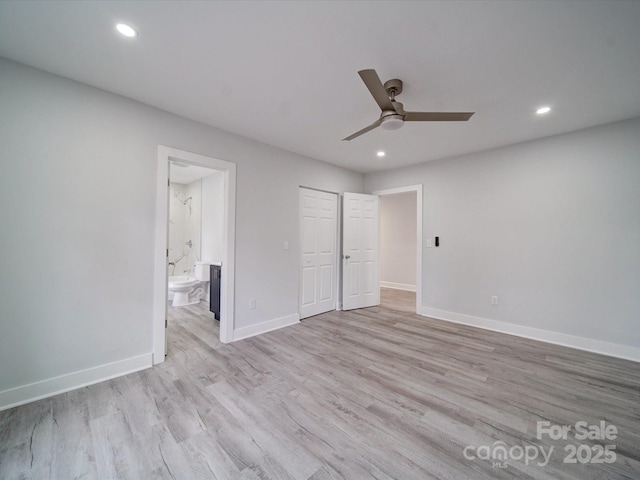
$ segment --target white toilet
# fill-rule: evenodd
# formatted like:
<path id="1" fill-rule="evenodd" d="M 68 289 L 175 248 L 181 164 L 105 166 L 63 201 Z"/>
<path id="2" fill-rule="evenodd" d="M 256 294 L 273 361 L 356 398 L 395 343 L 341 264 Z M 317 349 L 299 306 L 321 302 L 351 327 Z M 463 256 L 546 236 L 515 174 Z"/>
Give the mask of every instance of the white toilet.
<path id="1" fill-rule="evenodd" d="M 168 279 L 168 288 L 170 296 L 173 294 L 172 306 L 176 307 L 194 304 L 197 303 L 206 296 L 208 285 L 210 278 L 210 264 L 203 262 L 197 262 L 194 266 L 194 277 L 184 275 L 180 276 L 170 276 Z"/>

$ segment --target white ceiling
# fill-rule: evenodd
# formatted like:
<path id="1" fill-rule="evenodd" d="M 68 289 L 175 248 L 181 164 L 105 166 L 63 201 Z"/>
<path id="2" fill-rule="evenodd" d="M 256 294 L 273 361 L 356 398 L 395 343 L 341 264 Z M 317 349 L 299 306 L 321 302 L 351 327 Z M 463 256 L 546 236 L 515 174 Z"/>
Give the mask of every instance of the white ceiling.
<path id="1" fill-rule="evenodd" d="M 108 90 L 215 127 L 320 160 L 366 173 L 505 145 L 640 116 L 640 0 L 426 1 L 422 2 L 380 1 L 242 1 L 225 2 L 75 1 L 0 1 L 0 56 Z M 401 78 L 406 87 L 399 99 L 408 110 L 477 112 L 468 123 L 409 123 L 396 132 L 378 129 L 349 142 L 340 140 L 378 119 L 379 110 L 356 72 L 367 67 L 376 69 L 382 80 Z M 131 23 L 140 33 L 137 39 L 125 39 L 113 30 L 116 21 Z M 554 107 L 547 117 L 538 117 L 532 112 L 543 103 Z M 382 160 L 374 154 L 381 148 L 388 153 Z"/>

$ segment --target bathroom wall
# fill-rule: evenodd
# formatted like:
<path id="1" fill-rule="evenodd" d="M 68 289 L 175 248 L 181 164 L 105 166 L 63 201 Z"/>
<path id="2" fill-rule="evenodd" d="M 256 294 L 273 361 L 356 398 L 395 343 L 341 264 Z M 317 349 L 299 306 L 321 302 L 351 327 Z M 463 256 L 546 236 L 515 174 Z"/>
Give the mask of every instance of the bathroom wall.
<path id="1" fill-rule="evenodd" d="M 224 176 L 222 172 L 215 172 L 210 175 L 202 179 L 202 237 L 201 255 L 202 261 L 210 263 L 220 263 L 225 248 L 224 241 Z"/>

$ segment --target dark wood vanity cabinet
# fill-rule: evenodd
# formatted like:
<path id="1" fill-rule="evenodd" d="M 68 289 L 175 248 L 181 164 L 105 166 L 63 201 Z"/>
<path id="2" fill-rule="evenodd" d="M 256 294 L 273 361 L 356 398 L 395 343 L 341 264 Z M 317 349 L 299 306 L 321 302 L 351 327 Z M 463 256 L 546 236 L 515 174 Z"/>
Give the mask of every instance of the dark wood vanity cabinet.
<path id="1" fill-rule="evenodd" d="M 214 315 L 216 320 L 220 321 L 220 295 L 221 273 L 221 266 L 215 265 L 210 265 L 210 310 Z"/>

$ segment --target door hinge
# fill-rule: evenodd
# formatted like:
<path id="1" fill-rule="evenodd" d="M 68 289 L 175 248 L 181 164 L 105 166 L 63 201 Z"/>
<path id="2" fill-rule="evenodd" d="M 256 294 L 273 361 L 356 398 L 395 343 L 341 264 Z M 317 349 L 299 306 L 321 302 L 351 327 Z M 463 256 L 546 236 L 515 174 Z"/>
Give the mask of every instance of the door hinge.
<path id="1" fill-rule="evenodd" d="M 166 257 L 168 257 L 168 253 L 169 253 L 168 249 L 166 249 Z"/>
<path id="2" fill-rule="evenodd" d="M 165 319 L 165 328 L 168 328 L 168 321 L 169 320 Z"/>
<path id="3" fill-rule="evenodd" d="M 170 179 L 168 179 L 167 182 L 168 187 L 170 187 Z"/>

